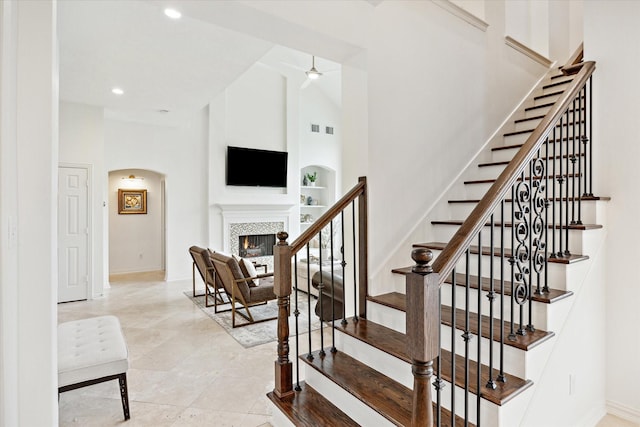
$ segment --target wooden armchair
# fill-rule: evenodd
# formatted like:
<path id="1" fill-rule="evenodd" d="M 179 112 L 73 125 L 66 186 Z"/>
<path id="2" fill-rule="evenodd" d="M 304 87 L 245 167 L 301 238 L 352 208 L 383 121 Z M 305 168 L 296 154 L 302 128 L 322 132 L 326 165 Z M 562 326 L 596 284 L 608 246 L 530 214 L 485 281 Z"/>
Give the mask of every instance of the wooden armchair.
<path id="1" fill-rule="evenodd" d="M 195 272 L 197 269 L 205 285 L 205 307 L 214 306 L 214 312 L 219 313 L 217 304 L 229 304 L 229 298 L 227 293 L 227 300 L 224 299 L 222 293 L 226 293 L 225 289 L 220 280 L 215 273 L 215 269 L 211 260 L 211 254 L 208 249 L 194 246 L 189 248 L 189 252 L 193 260 L 192 271 L 192 277 L 193 297 L 202 295 L 196 295 Z M 213 297 L 213 304 L 209 304 L 209 297 Z"/>
<path id="2" fill-rule="evenodd" d="M 231 295 L 232 317 L 232 327 L 237 327 L 260 322 L 276 319 L 278 316 L 263 319 L 255 320 L 250 312 L 249 308 L 253 306 L 264 304 L 268 301 L 276 299 L 273 288 L 274 288 L 273 273 L 256 275 L 252 277 L 246 277 L 243 273 L 236 259 L 219 253 L 214 253 L 211 257 L 216 274 L 225 290 L 227 295 Z M 236 326 L 235 317 L 236 313 L 245 318 L 248 322 Z M 259 285 L 254 284 L 254 279 L 259 279 Z M 236 303 L 240 303 L 244 307 L 236 307 Z M 244 308 L 245 313 L 236 310 Z"/>

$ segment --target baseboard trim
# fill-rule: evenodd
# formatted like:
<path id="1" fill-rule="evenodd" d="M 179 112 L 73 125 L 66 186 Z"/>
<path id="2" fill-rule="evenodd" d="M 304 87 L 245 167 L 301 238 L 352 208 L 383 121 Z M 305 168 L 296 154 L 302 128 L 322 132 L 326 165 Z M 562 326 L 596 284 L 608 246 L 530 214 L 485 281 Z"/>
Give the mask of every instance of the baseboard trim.
<path id="1" fill-rule="evenodd" d="M 607 414 L 606 406 L 603 401 L 603 404 L 598 404 L 593 407 L 589 410 L 585 412 L 584 416 L 582 416 L 576 424 L 571 424 L 577 427 L 591 427 L 596 426 L 601 419 Z"/>
<path id="2" fill-rule="evenodd" d="M 547 68 L 551 68 L 554 62 L 544 56 L 530 48 L 522 43 L 507 35 L 505 38 L 505 43 L 517 51 L 527 56 Z"/>
<path id="3" fill-rule="evenodd" d="M 640 410 L 625 405 L 617 402 L 607 400 L 606 405 L 607 413 L 611 414 L 628 421 L 640 424 Z"/>
<path id="4" fill-rule="evenodd" d="M 461 19 L 479 29 L 485 33 L 489 25 L 488 23 L 471 13 L 457 5 L 448 0 L 432 0 L 432 2 L 446 10 Z"/>

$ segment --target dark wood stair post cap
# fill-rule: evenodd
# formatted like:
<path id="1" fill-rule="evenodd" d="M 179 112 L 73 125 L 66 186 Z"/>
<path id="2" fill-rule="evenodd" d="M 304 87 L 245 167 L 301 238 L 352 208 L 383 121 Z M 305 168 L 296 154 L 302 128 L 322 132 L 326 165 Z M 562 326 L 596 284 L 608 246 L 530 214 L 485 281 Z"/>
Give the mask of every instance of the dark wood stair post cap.
<path id="1" fill-rule="evenodd" d="M 432 251 L 426 248 L 416 248 L 412 250 L 411 256 L 416 264 L 412 267 L 412 272 L 420 274 L 428 274 L 433 272 L 432 268 L 429 264 L 433 259 L 433 255 Z"/>
<path id="2" fill-rule="evenodd" d="M 278 241 L 277 245 L 287 245 L 287 243 L 286 241 L 288 237 L 289 236 L 287 232 L 283 231 L 277 233 L 277 237 L 279 241 Z"/>

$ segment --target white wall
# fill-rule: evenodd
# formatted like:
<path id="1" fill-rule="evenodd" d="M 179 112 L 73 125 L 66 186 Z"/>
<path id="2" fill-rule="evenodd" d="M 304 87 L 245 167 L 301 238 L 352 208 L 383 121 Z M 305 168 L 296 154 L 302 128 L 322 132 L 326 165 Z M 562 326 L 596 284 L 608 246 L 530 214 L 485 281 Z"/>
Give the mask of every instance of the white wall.
<path id="1" fill-rule="evenodd" d="M 105 284 L 106 271 L 103 261 L 103 249 L 105 245 L 105 239 L 104 218 L 106 214 L 106 196 L 105 192 L 106 184 L 104 170 L 104 113 L 102 108 L 91 106 L 65 102 L 60 102 L 59 160 L 62 164 L 91 165 L 93 174 L 90 178 L 92 184 L 91 193 L 90 221 L 91 225 L 91 250 L 90 259 L 92 272 L 91 287 L 88 294 L 94 297 L 101 295 Z"/>
<path id="2" fill-rule="evenodd" d="M 57 393 L 56 309 L 57 293 L 57 199 L 58 131 L 58 67 L 56 29 L 56 3 L 7 1 L 0 4 L 2 23 L 0 27 L 1 50 L 0 125 L 0 217 L 2 224 L 0 255 L 0 311 L 2 318 L 0 322 L 0 398 L 0 425 L 42 426 L 55 424 L 58 418 Z"/>
<path id="3" fill-rule="evenodd" d="M 158 126 L 124 122 L 105 119 L 105 171 L 132 169 L 143 169 L 153 171 L 164 175 L 166 180 L 166 231 L 167 263 L 166 267 L 167 281 L 188 278 L 191 274 L 191 261 L 187 249 L 193 245 L 206 245 L 208 232 L 207 214 L 207 157 L 208 112 L 206 108 L 192 115 L 190 120 L 179 126 Z"/>
<path id="4" fill-rule="evenodd" d="M 291 207 L 297 203 L 298 185 L 297 177 L 298 165 L 298 130 L 297 121 L 298 109 L 297 92 L 292 82 L 277 71 L 257 63 L 249 69 L 222 93 L 210 102 L 209 109 L 210 132 L 209 139 L 210 148 L 209 153 L 210 176 L 209 203 L 210 233 L 209 242 L 203 245 L 213 248 L 223 248 L 223 226 L 220 205 L 279 205 Z M 226 186 L 226 149 L 228 145 L 288 152 L 288 172 L 287 189 Z M 290 215 L 289 224 L 293 223 L 294 214 Z"/>
<path id="5" fill-rule="evenodd" d="M 584 6 L 585 58 L 595 60 L 598 66 L 594 76 L 594 124 L 595 174 L 594 194 L 613 197 L 608 209 L 606 256 L 606 280 L 599 285 L 604 288 L 607 314 L 606 341 L 607 363 L 602 368 L 606 370 L 607 382 L 606 394 L 610 409 L 640 424 L 640 363 L 640 337 L 637 327 L 640 322 L 640 291 L 633 266 L 637 264 L 636 249 L 640 240 L 640 230 L 636 225 L 640 202 L 637 198 L 640 170 L 637 166 L 640 155 L 640 129 L 637 125 L 637 119 L 640 114 L 640 88 L 637 71 L 640 66 L 640 55 L 636 41 L 640 36 L 637 18 L 640 14 L 640 3 L 624 1 L 585 1 Z"/>
<path id="6" fill-rule="evenodd" d="M 504 44 L 504 2 L 486 2 L 486 18 L 490 25 L 485 33 L 430 2 L 383 2 L 375 11 L 375 32 L 368 52 L 369 114 L 369 146 L 368 169 L 370 189 L 370 266 L 374 272 L 408 235 L 411 230 L 419 228 L 432 205 L 455 176 L 459 173 L 545 71 L 543 67 Z M 410 248 L 400 248 L 401 265 L 410 262 Z M 384 285 L 391 269 L 372 279 Z"/>
<path id="7" fill-rule="evenodd" d="M 152 171 L 135 169 L 129 169 L 110 172 L 108 189 L 109 223 L 109 274 L 152 271 L 164 270 L 164 235 L 163 212 L 164 208 L 162 187 L 163 183 L 163 176 Z M 147 189 L 147 214 L 118 214 L 118 189 L 132 188 L 123 183 L 123 178 L 131 175 L 144 178 L 141 185 L 136 185 L 135 189 Z"/>

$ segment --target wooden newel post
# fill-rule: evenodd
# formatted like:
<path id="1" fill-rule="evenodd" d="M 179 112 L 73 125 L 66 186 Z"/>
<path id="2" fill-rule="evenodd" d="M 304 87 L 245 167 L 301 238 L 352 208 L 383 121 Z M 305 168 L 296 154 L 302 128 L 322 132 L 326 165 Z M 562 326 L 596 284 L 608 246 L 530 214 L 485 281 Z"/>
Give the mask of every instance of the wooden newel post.
<path id="1" fill-rule="evenodd" d="M 439 275 L 433 271 L 429 264 L 433 258 L 431 250 L 419 248 L 412 251 L 412 258 L 416 263 L 406 280 L 406 298 L 407 302 L 406 321 L 406 328 L 408 340 L 408 354 L 412 361 L 412 371 L 414 378 L 413 393 L 412 418 L 411 427 L 421 426 L 433 427 L 433 412 L 431 392 L 431 378 L 433 374 L 433 360 L 438 357 L 440 340 L 439 305 Z"/>
<path id="2" fill-rule="evenodd" d="M 291 249 L 287 242 L 288 235 L 285 231 L 277 233 L 278 242 L 274 247 L 274 292 L 277 297 L 278 311 L 277 336 L 278 342 L 277 349 L 278 357 L 275 363 L 275 383 L 274 394 L 281 399 L 293 395 L 292 363 L 289 359 L 289 323 L 288 319 L 290 311 L 290 296 L 292 291 L 291 276 Z"/>

